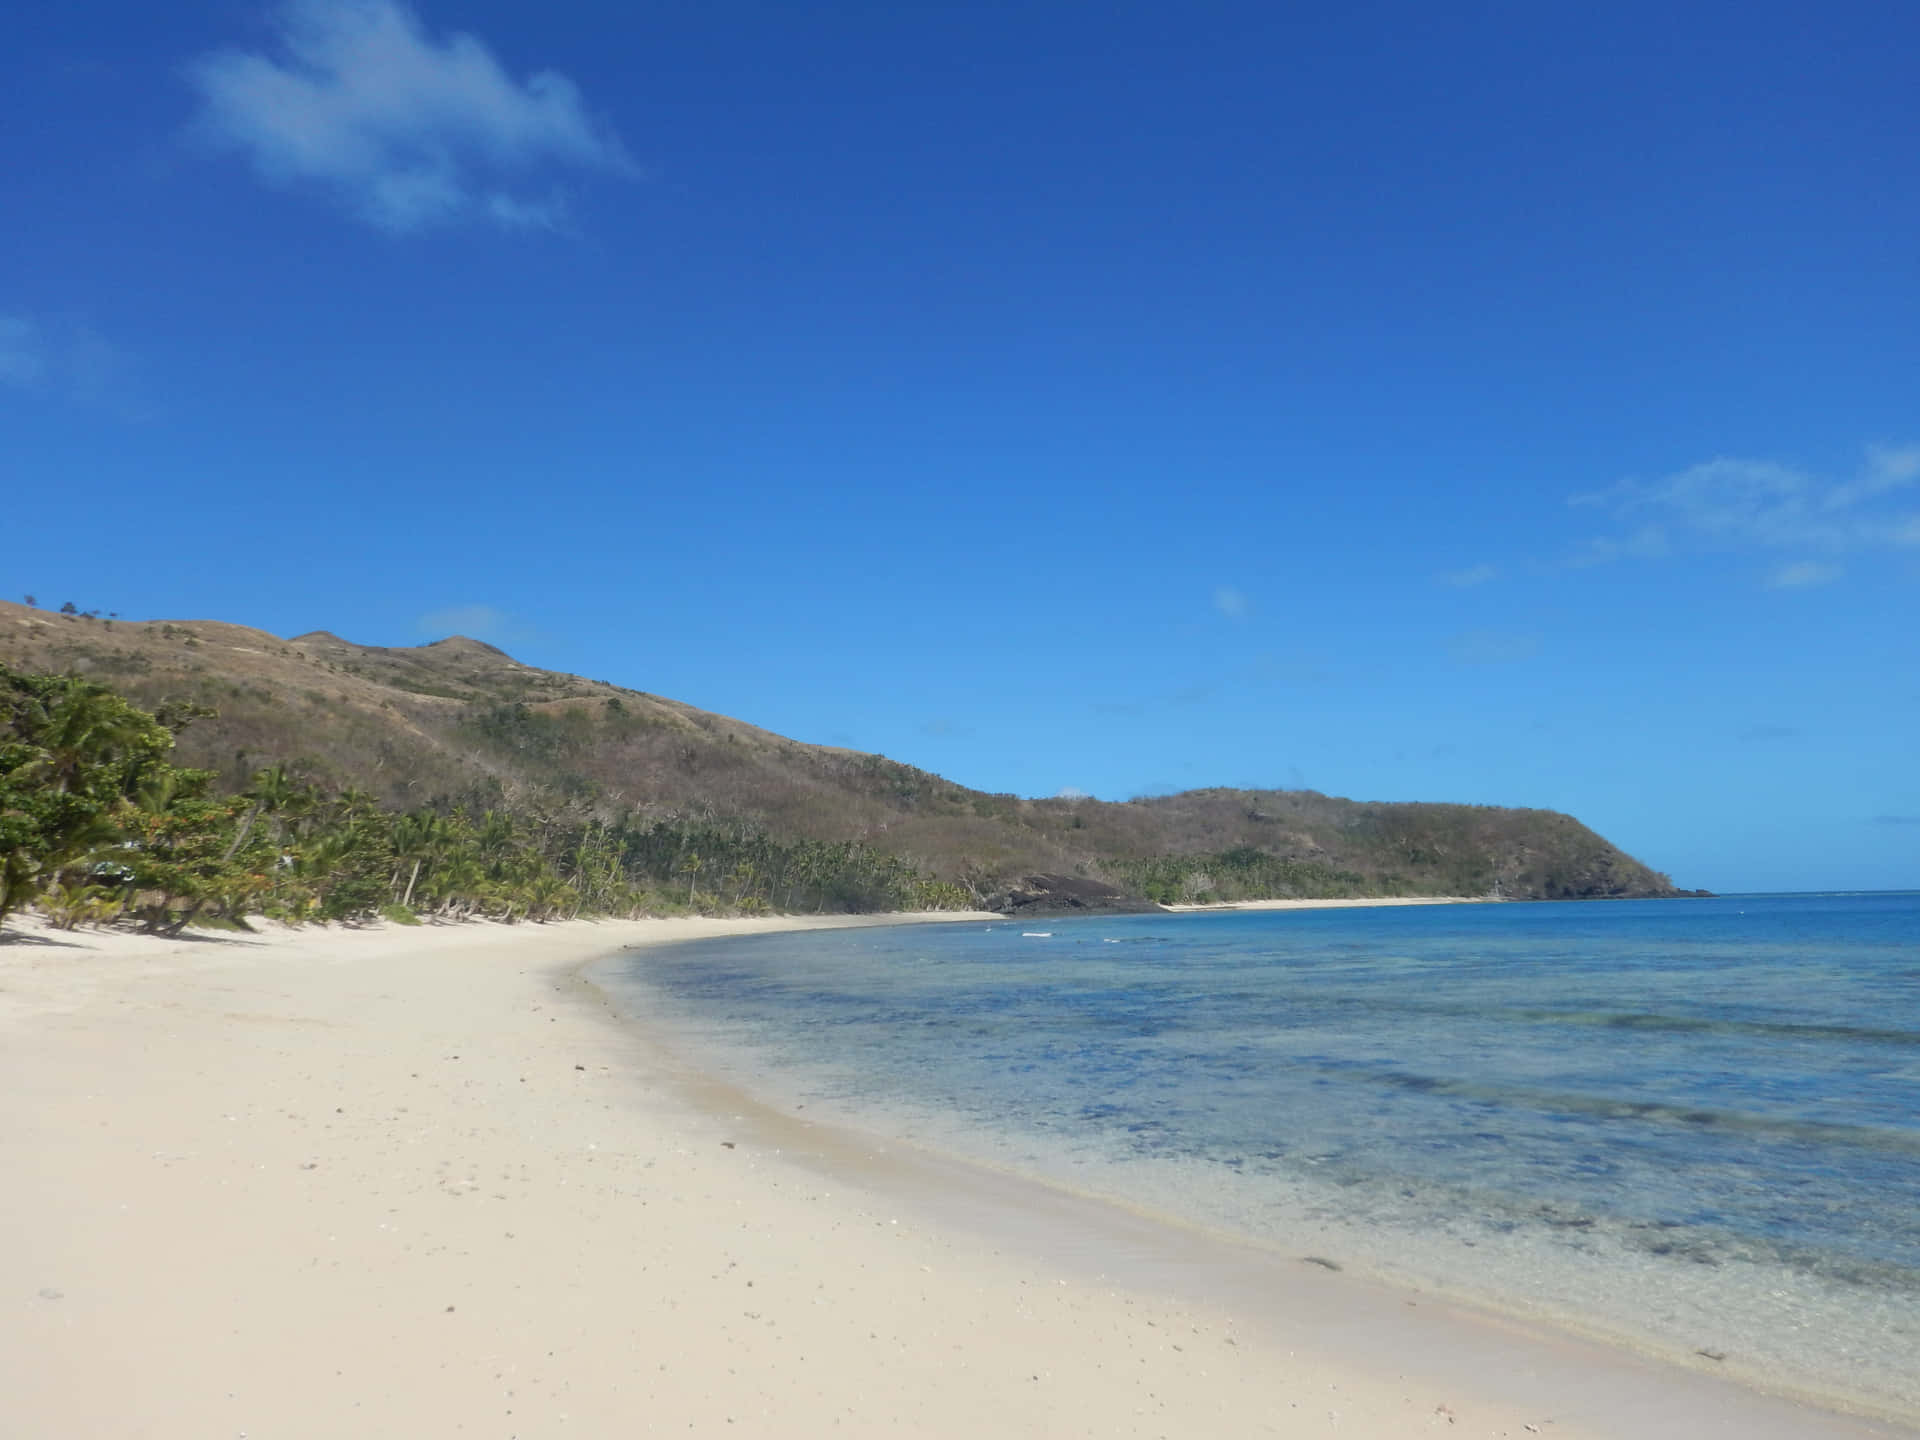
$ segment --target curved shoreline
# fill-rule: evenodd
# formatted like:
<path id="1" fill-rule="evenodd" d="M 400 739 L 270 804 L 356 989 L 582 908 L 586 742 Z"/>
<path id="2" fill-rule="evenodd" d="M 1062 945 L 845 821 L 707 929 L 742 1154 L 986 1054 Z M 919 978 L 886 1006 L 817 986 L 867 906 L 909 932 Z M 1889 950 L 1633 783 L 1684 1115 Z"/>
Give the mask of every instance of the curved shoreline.
<path id="1" fill-rule="evenodd" d="M 1579 1418 L 1598 1435 L 1678 1437 L 1720 1433 L 1772 1437 L 1854 1434 L 1920 1436 L 1911 1417 L 1839 1388 L 1821 1388 L 1806 1371 L 1791 1381 L 1751 1368 L 1737 1369 L 1706 1350 L 1694 1361 L 1671 1338 L 1533 1302 L 1327 1261 L 1131 1199 L 930 1142 L 883 1133 L 860 1116 L 806 1117 L 755 1084 L 724 1074 L 698 1052 L 699 1040 L 634 1011 L 589 973 L 614 965 L 617 954 L 581 966 L 583 980 L 686 1088 L 690 1104 L 761 1146 L 833 1180 L 874 1188 L 938 1225 L 967 1231 L 1030 1260 L 1062 1267 L 1084 1282 L 1230 1309 L 1243 1337 L 1250 1325 L 1290 1351 L 1319 1350 L 1319 1364 L 1358 1364 L 1405 1381 L 1412 1373 L 1508 1404 L 1546 1406 L 1554 1396 L 1581 1395 Z M 1336 1347 L 1325 1344 L 1329 1326 L 1341 1337 Z M 1560 1425 L 1574 1417 L 1562 1406 Z"/>
<path id="2" fill-rule="evenodd" d="M 621 947 L 829 923 L 805 922 L 615 922 L 262 934 L 178 942 L 33 933 L 0 944 L 0 1157 L 24 1182 L 0 1191 L 0 1230 L 29 1241 L 0 1249 L 0 1381 L 21 1434 L 598 1434 L 713 1427 L 775 1435 L 1144 1433 L 1399 1436 L 1430 1427 L 1480 1434 L 1888 1437 L 1912 1432 L 1831 1414 L 1423 1297 L 1420 1305 L 1295 1260 L 1272 1272 L 1169 1245 L 1167 1226 L 978 1171 L 921 1170 L 918 1192 L 893 1186 L 900 1148 L 745 1109 L 691 1064 L 649 1056 L 576 972 Z M 1112 1254 L 1130 1245 L 1140 1265 L 1116 1275 Z"/>

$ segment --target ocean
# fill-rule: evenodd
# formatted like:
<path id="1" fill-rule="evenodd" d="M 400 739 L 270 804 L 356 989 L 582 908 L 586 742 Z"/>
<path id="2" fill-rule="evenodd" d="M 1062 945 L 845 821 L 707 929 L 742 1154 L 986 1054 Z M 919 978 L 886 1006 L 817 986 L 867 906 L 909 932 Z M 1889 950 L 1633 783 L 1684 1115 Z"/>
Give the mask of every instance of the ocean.
<path id="1" fill-rule="evenodd" d="M 1736 1373 L 1911 1419 L 1920 1415 L 1920 893 L 1731 896 L 1701 900 L 1170 914 L 806 932 L 679 944 L 627 954 L 603 976 L 701 1066 L 777 1105 L 1127 1204 L 1241 1240 L 1680 1356 L 1708 1356 Z"/>

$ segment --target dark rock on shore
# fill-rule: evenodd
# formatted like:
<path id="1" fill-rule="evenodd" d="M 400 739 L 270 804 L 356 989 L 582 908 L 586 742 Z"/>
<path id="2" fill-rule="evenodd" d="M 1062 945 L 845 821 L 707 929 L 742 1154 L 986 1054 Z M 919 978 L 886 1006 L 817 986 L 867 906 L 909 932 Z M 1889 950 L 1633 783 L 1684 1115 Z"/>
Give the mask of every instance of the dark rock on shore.
<path id="1" fill-rule="evenodd" d="M 1005 890 L 987 898 L 984 907 L 1008 915 L 1069 915 L 1077 913 L 1141 913 L 1158 911 L 1162 908 L 1154 902 L 1129 894 L 1115 886 L 1083 877 L 1054 874 L 1037 874 L 1023 877 L 1010 883 Z"/>

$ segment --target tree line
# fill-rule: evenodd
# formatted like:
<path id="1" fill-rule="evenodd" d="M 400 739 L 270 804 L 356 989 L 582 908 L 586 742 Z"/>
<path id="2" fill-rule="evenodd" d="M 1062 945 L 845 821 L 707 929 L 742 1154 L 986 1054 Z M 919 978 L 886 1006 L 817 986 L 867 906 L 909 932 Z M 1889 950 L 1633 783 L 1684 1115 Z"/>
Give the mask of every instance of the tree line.
<path id="1" fill-rule="evenodd" d="M 1291 898 L 1331 899 L 1407 893 L 1397 876 L 1371 879 L 1354 871 L 1313 861 L 1286 858 L 1246 845 L 1215 853 L 1195 855 L 1166 855 L 1140 859 L 1104 859 L 1100 869 L 1125 890 L 1162 904 L 1204 904 L 1248 900 Z"/>
<path id="2" fill-rule="evenodd" d="M 276 765 L 257 770 L 239 790 L 220 791 L 214 772 L 171 764 L 175 733 L 206 712 L 186 705 L 142 711 L 105 685 L 74 676 L 20 673 L 0 664 L 0 917 L 34 906 L 55 925 L 133 924 L 149 934 L 176 935 L 192 924 L 245 925 L 251 915 L 290 922 L 473 917 L 541 921 L 579 916 L 678 913 L 860 912 L 968 908 L 974 899 L 958 886 L 931 879 L 906 861 L 856 842 L 782 842 L 747 824 L 633 814 L 615 820 L 461 808 L 388 811 L 358 788 L 327 789 Z"/>

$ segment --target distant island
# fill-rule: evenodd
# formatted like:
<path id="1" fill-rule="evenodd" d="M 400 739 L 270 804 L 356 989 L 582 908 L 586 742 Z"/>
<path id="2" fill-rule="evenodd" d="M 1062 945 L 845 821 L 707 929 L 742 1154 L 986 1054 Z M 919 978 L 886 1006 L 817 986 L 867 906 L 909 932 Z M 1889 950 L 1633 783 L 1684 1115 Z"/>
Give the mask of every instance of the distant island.
<path id="1" fill-rule="evenodd" d="M 1206 789 L 1123 802 L 986 794 L 882 756 L 800 742 L 640 690 L 525 666 L 491 645 L 458 636 L 417 647 L 360 646 L 323 631 L 290 638 L 216 621 L 141 621 L 0 602 L 0 913 L 34 902 L 63 924 L 131 912 L 153 931 L 262 913 L 290 919 L 479 914 L 541 919 L 588 913 L 835 911 L 989 908 L 1009 912 L 1138 909 L 1257 900 L 1448 896 L 1525 900 L 1690 896 L 1568 815 L 1550 811 L 1449 804 L 1356 802 L 1309 791 Z"/>

